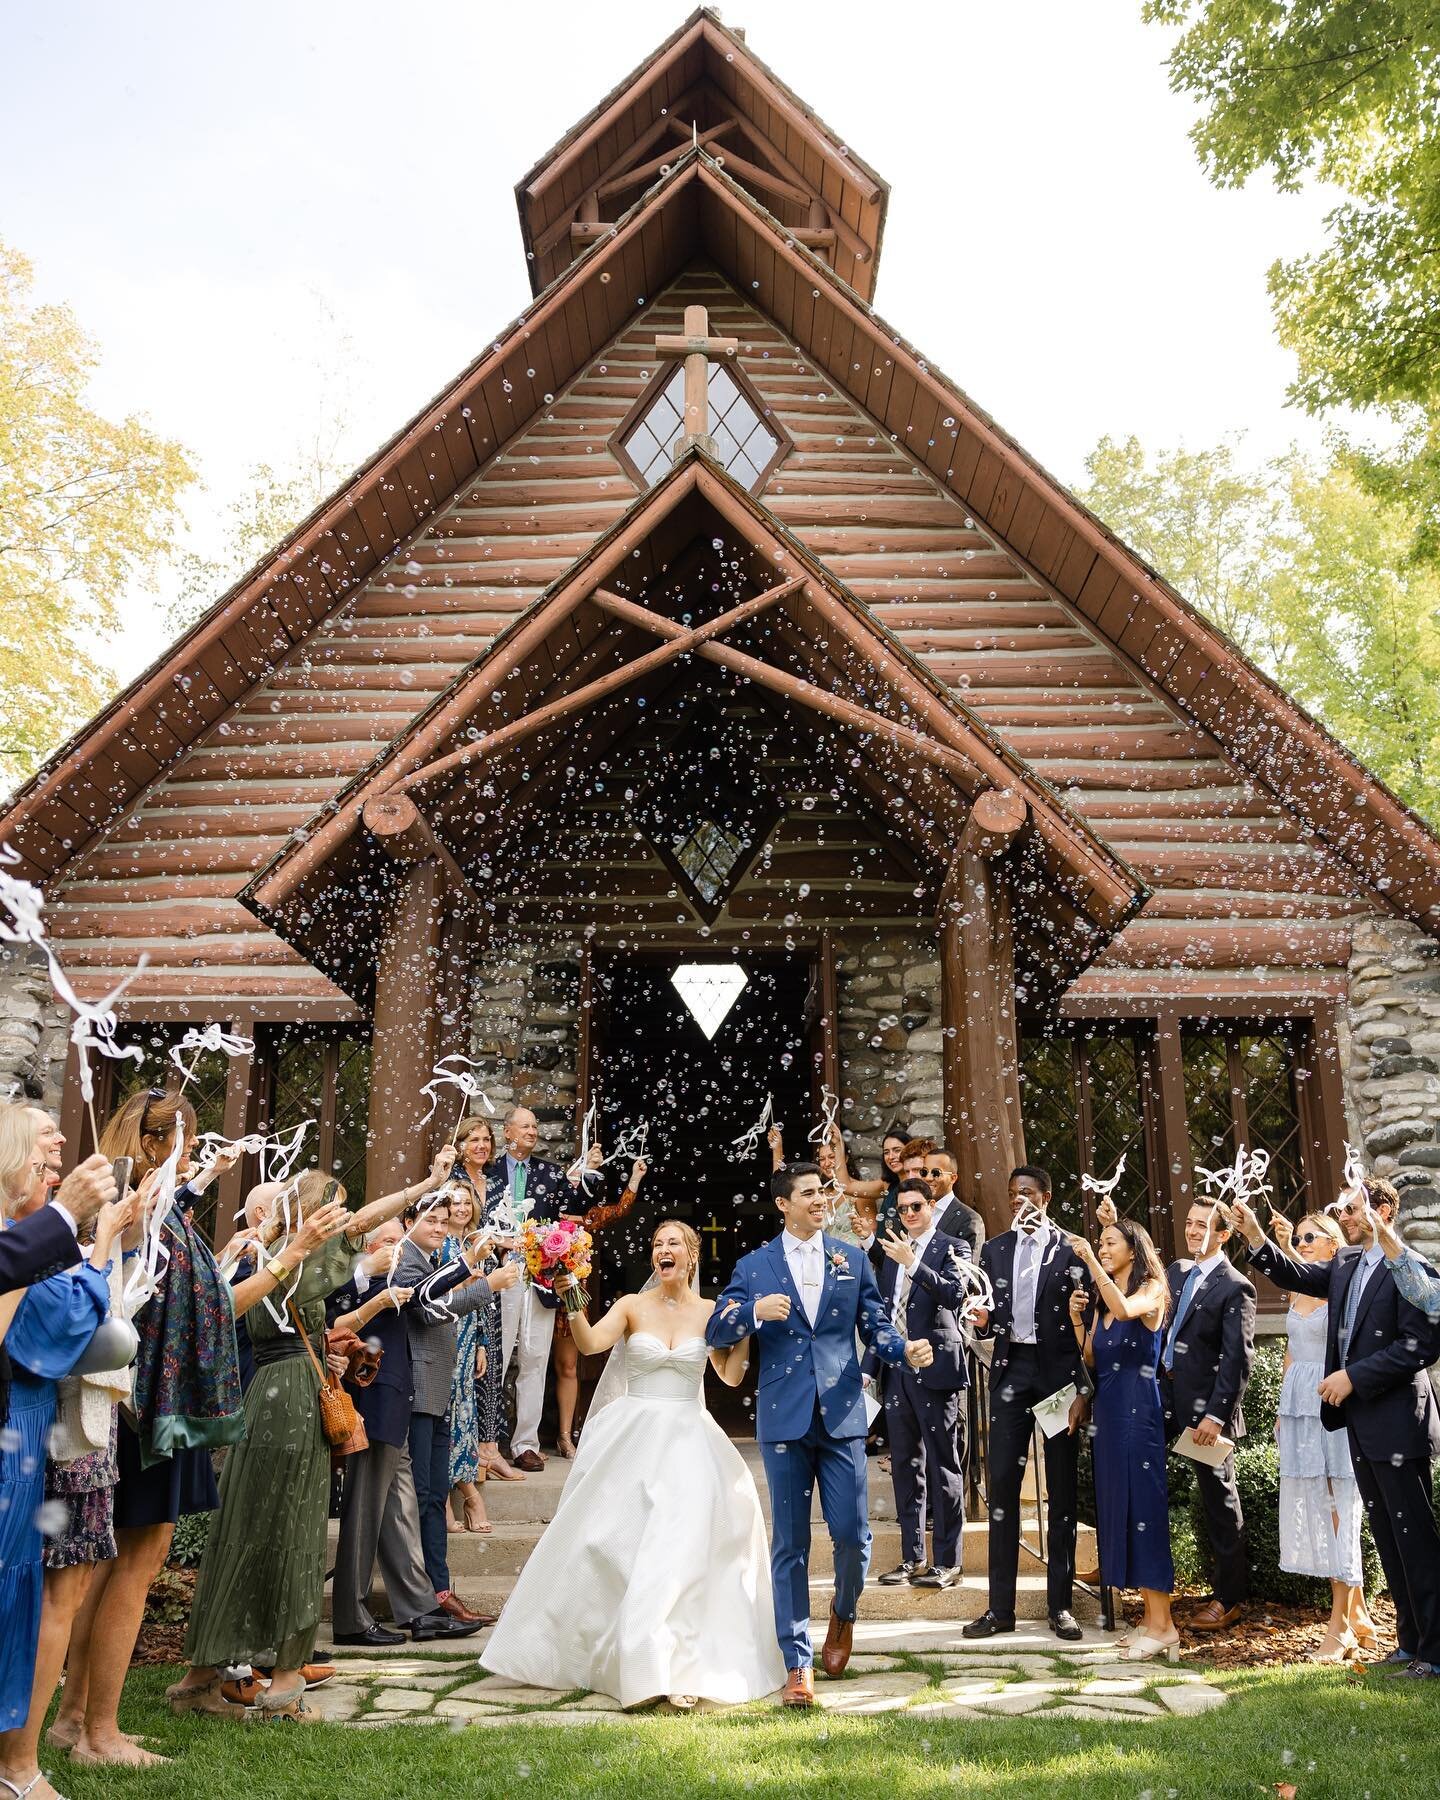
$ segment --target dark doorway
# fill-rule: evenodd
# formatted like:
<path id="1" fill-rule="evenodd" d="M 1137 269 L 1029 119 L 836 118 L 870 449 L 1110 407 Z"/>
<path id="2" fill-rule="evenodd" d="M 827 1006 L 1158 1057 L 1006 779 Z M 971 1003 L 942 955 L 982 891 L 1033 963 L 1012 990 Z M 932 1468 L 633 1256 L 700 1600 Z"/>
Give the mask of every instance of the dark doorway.
<path id="1" fill-rule="evenodd" d="M 655 1223 L 670 1216 L 693 1224 L 702 1241 L 701 1287 L 708 1296 L 720 1291 L 739 1257 L 776 1234 L 778 1218 L 768 1192 L 772 1153 L 762 1138 L 749 1156 L 734 1151 L 732 1141 L 758 1120 L 768 1094 L 791 1156 L 801 1155 L 812 1120 L 811 1034 L 805 1018 L 810 961 L 803 953 L 756 954 L 739 960 L 747 983 L 709 1039 L 671 982 L 680 964 L 733 960 L 702 952 L 643 960 L 629 957 L 596 967 L 597 1043 L 592 1066 L 607 1149 L 623 1128 L 649 1122 L 649 1173 L 631 1217 L 605 1231 L 597 1244 L 598 1271 L 607 1298 L 638 1287 L 649 1274 L 649 1242 Z"/>

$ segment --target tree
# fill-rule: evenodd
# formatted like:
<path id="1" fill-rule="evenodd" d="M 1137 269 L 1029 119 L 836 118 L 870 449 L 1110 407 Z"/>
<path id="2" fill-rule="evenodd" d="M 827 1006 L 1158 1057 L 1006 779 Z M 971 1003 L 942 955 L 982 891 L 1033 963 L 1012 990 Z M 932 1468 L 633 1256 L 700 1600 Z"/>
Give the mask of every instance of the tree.
<path id="1" fill-rule="evenodd" d="M 1281 189 L 1295 189 L 1307 177 L 1333 183 L 1347 196 L 1327 216 L 1327 243 L 1314 253 L 1272 265 L 1269 281 L 1280 337 L 1299 358 L 1292 396 L 1312 414 L 1339 406 L 1381 410 L 1401 431 L 1398 449 L 1356 458 L 1356 469 L 1375 491 L 1414 510 L 1414 553 L 1440 564 L 1440 10 L 1433 0 L 1284 0 L 1146 0 L 1145 18 L 1184 29 L 1170 58 L 1171 85 L 1207 108 L 1191 133 L 1204 167 L 1218 186 L 1238 185 L 1265 167 Z"/>
<path id="2" fill-rule="evenodd" d="M 184 450 L 132 415 L 113 423 L 87 404 L 84 391 L 100 357 L 69 309 L 32 300 L 33 267 L 19 252 L 0 244 L 0 686 L 5 724 L 0 729 L 0 782 L 22 778 L 112 693 L 115 680 L 100 659 L 101 641 L 118 626 L 118 601 L 137 584 L 148 585 L 168 555 L 180 520 L 179 495 L 196 477 Z"/>
<path id="3" fill-rule="evenodd" d="M 1420 814 L 1440 824 L 1440 571 L 1407 558 L 1413 515 L 1374 493 L 1344 452 L 1320 466 L 1293 451 L 1256 469 L 1240 466 L 1235 446 L 1147 453 L 1133 437 L 1121 443 L 1106 438 L 1088 458 L 1080 498 L 1326 726 Z"/>

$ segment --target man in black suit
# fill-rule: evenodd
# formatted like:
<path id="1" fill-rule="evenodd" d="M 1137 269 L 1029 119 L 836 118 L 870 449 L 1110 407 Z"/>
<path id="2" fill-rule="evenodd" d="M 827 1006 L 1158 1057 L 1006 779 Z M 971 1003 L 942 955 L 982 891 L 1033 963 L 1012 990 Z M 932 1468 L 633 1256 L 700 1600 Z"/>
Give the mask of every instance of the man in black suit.
<path id="1" fill-rule="evenodd" d="M 1221 1435 L 1238 1443 L 1246 1433 L 1242 1405 L 1253 1362 L 1256 1300 L 1254 1285 L 1234 1268 L 1225 1251 L 1231 1229 L 1213 1203 L 1197 1201 L 1189 1209 L 1184 1232 L 1190 1259 L 1177 1259 L 1166 1272 L 1171 1305 L 1161 1353 L 1160 1387 L 1169 1440 L 1193 1427 L 1196 1444 L 1211 1447 Z M 1204 1509 L 1214 1568 L 1214 1595 L 1189 1623 L 1194 1631 L 1218 1631 L 1237 1621 L 1248 1590 L 1247 1558 L 1243 1539 L 1244 1525 L 1232 1454 L 1218 1467 L 1196 1460 L 1192 1465 Z"/>
<path id="2" fill-rule="evenodd" d="M 1035 1426 L 1033 1407 L 1072 1383 L 1078 1392 L 1069 1409 L 1069 1429 L 1045 1438 L 1049 1624 L 1060 1639 L 1077 1642 L 1083 1634 L 1072 1613 L 1075 1570 L 1078 1438 L 1090 1387 L 1067 1307 L 1072 1288 L 1087 1285 L 1086 1271 L 1065 1237 L 1047 1218 L 1052 1179 L 1044 1168 L 1026 1164 L 1011 1172 L 1008 1195 L 1015 1227 L 984 1244 L 980 1261 L 994 1292 L 994 1314 L 976 1316 L 976 1329 L 995 1338 L 989 1381 L 988 1503 L 989 1507 L 989 1607 L 963 1628 L 964 1637 L 975 1639 L 1013 1631 L 1020 1542 L 1021 1490 Z"/>
<path id="3" fill-rule="evenodd" d="M 1326 1372 L 1320 1387 L 1322 1425 L 1331 1430 L 1346 1428 L 1357 1483 L 1396 1609 L 1398 1647 L 1392 1658 L 1412 1677 L 1440 1676 L 1440 1538 L 1431 1498 L 1431 1461 L 1440 1451 L 1440 1416 L 1426 1371 L 1440 1350 L 1440 1328 L 1401 1296 L 1376 1238 L 1372 1213 L 1394 1224 L 1400 1198 L 1389 1182 L 1373 1177 L 1343 1196 L 1337 1215 L 1347 1243 L 1329 1263 L 1304 1264 L 1290 1257 L 1267 1240 L 1253 1212 L 1242 1203 L 1230 1208 L 1232 1219 L 1250 1244 L 1253 1264 L 1280 1287 L 1328 1300 Z"/>
<path id="4" fill-rule="evenodd" d="M 972 1260 L 978 1263 L 987 1235 L 982 1215 L 964 1201 L 955 1190 L 959 1164 L 954 1154 L 943 1147 L 932 1147 L 926 1155 L 923 1174 L 930 1186 L 935 1202 L 936 1229 L 944 1235 L 962 1239 L 968 1244 Z"/>
<path id="5" fill-rule="evenodd" d="M 925 1180 L 911 1179 L 900 1182 L 895 1203 L 901 1230 L 880 1240 L 886 1259 L 879 1283 L 881 1294 L 895 1327 L 907 1341 L 924 1338 L 933 1348 L 933 1362 L 922 1370 L 883 1368 L 872 1350 L 861 1365 L 868 1384 L 879 1376 L 888 1430 L 897 1518 L 902 1533 L 902 1563 L 878 1579 L 885 1585 L 915 1584 L 949 1588 L 962 1578 L 960 1543 L 964 1520 L 964 1485 L 957 1428 L 961 1395 L 966 1385 L 965 1346 L 960 1315 L 967 1293 L 955 1266 L 969 1252 L 963 1242 L 943 1235 L 936 1229 L 933 1198 Z M 933 1516 L 933 1568 L 925 1558 L 926 1500 Z"/>
<path id="6" fill-rule="evenodd" d="M 535 1474 L 545 1467 L 545 1458 L 539 1453 L 539 1431 L 554 1330 L 555 1298 L 527 1282 L 501 1293 L 502 1382 L 512 1360 L 516 1358 L 515 1417 L 510 1458 L 516 1468 Z M 560 1166 L 532 1155 L 538 1138 L 538 1122 L 532 1110 L 519 1105 L 508 1112 L 503 1123 L 505 1151 L 490 1168 L 486 1189 L 486 1224 L 503 1201 L 508 1201 L 512 1217 L 521 1224 L 527 1219 L 554 1222 L 574 1201 L 574 1192 Z"/>

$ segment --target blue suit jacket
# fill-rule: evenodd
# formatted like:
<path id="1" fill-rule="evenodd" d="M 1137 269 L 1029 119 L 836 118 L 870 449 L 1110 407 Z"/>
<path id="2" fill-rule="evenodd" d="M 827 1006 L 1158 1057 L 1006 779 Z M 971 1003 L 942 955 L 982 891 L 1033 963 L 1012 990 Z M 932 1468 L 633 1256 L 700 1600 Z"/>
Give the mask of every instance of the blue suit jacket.
<path id="1" fill-rule="evenodd" d="M 889 1320 L 867 1257 L 859 1248 L 826 1235 L 822 1238 L 825 1274 L 815 1326 L 810 1325 L 789 1271 L 779 1237 L 743 1258 L 716 1304 L 707 1326 L 706 1341 L 713 1348 L 727 1348 L 753 1334 L 759 1347 L 755 1429 L 759 1443 L 782 1442 L 803 1437 L 812 1425 L 817 1398 L 826 1432 L 836 1440 L 865 1436 L 866 1420 L 855 1334 L 886 1364 L 901 1363 L 905 1344 Z M 792 1301 L 787 1320 L 756 1322 L 754 1308 L 756 1300 L 779 1291 Z"/>

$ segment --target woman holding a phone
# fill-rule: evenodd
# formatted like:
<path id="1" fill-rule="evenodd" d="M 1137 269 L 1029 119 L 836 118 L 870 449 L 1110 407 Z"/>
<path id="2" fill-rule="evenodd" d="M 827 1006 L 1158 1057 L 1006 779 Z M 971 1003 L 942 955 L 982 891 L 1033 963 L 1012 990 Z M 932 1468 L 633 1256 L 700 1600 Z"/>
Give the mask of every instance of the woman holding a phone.
<path id="1" fill-rule="evenodd" d="M 186 1646 L 189 1673 L 166 1693 L 172 1710 L 242 1718 L 246 1709 L 221 1693 L 223 1666 L 244 1663 L 273 1671 L 269 1687 L 256 1700 L 262 1717 L 303 1718 L 304 1667 L 311 1659 L 322 1610 L 330 1452 L 321 1424 L 316 1363 L 324 1365 L 324 1301 L 348 1279 L 368 1233 L 445 1180 L 455 1154 L 447 1147 L 439 1152 L 426 1179 L 348 1214 L 342 1187 L 314 1169 L 283 1190 L 272 1206 L 283 1227 L 269 1248 L 264 1268 L 278 1282 L 275 1296 L 247 1317 L 257 1370 L 245 1396 L 246 1437 L 229 1452 L 197 1580 Z"/>

